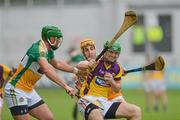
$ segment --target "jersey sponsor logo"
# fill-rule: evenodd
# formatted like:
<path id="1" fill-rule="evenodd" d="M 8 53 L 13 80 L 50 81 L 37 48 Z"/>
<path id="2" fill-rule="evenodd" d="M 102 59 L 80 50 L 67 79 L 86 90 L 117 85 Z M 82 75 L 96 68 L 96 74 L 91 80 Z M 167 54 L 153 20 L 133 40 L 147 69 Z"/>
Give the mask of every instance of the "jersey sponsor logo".
<path id="1" fill-rule="evenodd" d="M 19 100 L 19 102 L 24 102 L 24 98 L 22 97 L 20 97 Z"/>
<path id="2" fill-rule="evenodd" d="M 42 57 L 46 57 L 46 53 L 44 52 L 40 52 L 40 56 Z"/>
<path id="3" fill-rule="evenodd" d="M 95 83 L 101 86 L 105 87 L 109 87 L 110 85 L 105 82 L 104 79 L 102 79 L 97 77 L 95 81 Z"/>

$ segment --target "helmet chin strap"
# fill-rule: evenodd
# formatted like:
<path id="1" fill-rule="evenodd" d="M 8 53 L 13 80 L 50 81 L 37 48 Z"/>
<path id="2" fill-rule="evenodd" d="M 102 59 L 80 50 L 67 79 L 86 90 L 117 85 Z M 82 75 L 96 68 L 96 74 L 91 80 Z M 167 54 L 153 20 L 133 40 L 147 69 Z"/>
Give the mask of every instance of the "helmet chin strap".
<path id="1" fill-rule="evenodd" d="M 47 40 L 50 45 L 53 46 L 56 44 L 56 40 L 54 43 L 51 43 L 51 41 L 49 39 Z"/>
<path id="2" fill-rule="evenodd" d="M 51 43 L 51 41 L 49 39 L 47 40 L 53 50 L 55 50 L 59 48 L 62 42 L 63 41 L 59 42 L 60 43 L 56 46 L 58 47 L 55 47 L 57 40 L 56 42 L 56 39 L 54 43 Z"/>

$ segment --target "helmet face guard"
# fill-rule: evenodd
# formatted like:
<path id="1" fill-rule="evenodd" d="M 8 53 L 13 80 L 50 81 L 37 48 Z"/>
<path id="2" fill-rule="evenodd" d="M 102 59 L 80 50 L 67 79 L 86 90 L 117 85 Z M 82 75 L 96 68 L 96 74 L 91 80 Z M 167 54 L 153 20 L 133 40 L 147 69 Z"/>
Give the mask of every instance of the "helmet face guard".
<path id="1" fill-rule="evenodd" d="M 63 39 L 61 38 L 63 37 L 61 31 L 59 29 L 55 29 L 53 30 L 49 30 L 47 33 L 47 40 L 52 49 L 55 50 L 59 48 L 61 44 Z M 51 38 L 54 37 L 54 43 L 51 42 Z M 59 42 L 58 44 L 57 46 L 57 42 Z"/>
<path id="2" fill-rule="evenodd" d="M 62 37 L 60 38 L 55 38 L 55 42 L 53 44 L 50 40 L 50 39 L 47 40 L 51 48 L 54 50 L 58 49 L 61 45 L 63 40 Z M 57 43 L 57 41 L 59 41 L 58 45 L 56 45 Z"/>

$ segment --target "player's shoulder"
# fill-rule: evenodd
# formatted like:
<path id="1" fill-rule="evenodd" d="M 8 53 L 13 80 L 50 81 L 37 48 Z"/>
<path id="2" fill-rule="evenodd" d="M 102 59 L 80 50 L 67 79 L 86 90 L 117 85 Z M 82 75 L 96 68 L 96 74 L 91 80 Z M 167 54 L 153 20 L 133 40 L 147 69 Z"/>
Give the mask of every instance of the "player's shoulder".
<path id="1" fill-rule="evenodd" d="M 45 45 L 42 45 L 45 43 L 41 43 L 44 41 L 40 40 L 32 44 L 30 48 L 28 50 L 26 54 L 30 57 L 35 60 L 39 58 L 41 56 L 46 56 L 47 49 Z"/>
<path id="2" fill-rule="evenodd" d="M 11 71 L 11 69 L 7 66 L 5 64 L 1 64 L 1 66 L 3 69 L 3 71 Z"/>
<path id="3" fill-rule="evenodd" d="M 41 40 L 38 41 L 32 44 L 33 45 L 29 48 L 27 53 L 30 54 L 35 54 L 43 52 L 46 52 L 47 51 L 47 47 L 46 49 L 45 44 L 44 46 Z"/>
<path id="4" fill-rule="evenodd" d="M 0 66 L 2 66 L 4 68 L 10 68 L 8 66 L 4 64 L 0 64 Z"/>
<path id="5" fill-rule="evenodd" d="M 121 64 L 118 62 L 114 62 L 113 65 L 115 67 L 121 68 Z"/>
<path id="6" fill-rule="evenodd" d="M 121 63 L 115 62 L 114 63 L 112 67 L 118 72 L 120 72 L 122 68 L 123 67 L 119 64 Z"/>

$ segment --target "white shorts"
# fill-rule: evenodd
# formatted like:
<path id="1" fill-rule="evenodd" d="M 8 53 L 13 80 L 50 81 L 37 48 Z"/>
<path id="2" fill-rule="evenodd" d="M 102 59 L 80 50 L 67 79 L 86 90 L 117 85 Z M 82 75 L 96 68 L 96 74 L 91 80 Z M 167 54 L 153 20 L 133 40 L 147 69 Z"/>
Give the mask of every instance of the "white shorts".
<path id="1" fill-rule="evenodd" d="M 0 110 L 3 106 L 3 100 L 0 96 Z"/>
<path id="2" fill-rule="evenodd" d="M 153 91 L 164 91 L 166 88 L 164 81 L 160 80 L 152 80 L 151 82 L 151 86 Z"/>
<path id="3" fill-rule="evenodd" d="M 114 103 L 119 103 L 115 106 L 117 107 L 112 107 L 114 108 L 113 113 L 114 111 L 114 115 L 121 102 L 115 102 L 109 101 L 105 98 L 101 97 L 88 96 L 84 96 L 84 97 L 79 99 L 77 103 L 78 105 L 78 109 L 83 116 L 85 116 L 85 113 L 86 107 L 92 103 L 101 107 L 98 109 L 100 110 L 104 118 L 106 118 L 108 110 L 109 110 Z"/>
<path id="4" fill-rule="evenodd" d="M 25 113 L 24 114 L 28 112 L 28 110 L 32 109 L 44 103 L 40 102 L 41 101 L 42 101 L 41 97 L 37 94 L 35 90 L 34 90 L 31 92 L 26 92 L 20 89 L 16 88 L 12 85 L 9 83 L 7 83 L 5 87 L 4 94 L 5 94 L 4 97 L 6 99 L 8 106 L 10 109 L 15 108 L 17 109 L 13 111 L 19 110 L 21 106 L 25 106 L 26 107 L 22 109 L 26 109 Z M 12 111 L 11 112 L 12 114 Z"/>
<path id="5" fill-rule="evenodd" d="M 144 81 L 142 84 L 142 86 L 145 92 L 151 92 L 152 91 L 152 87 L 151 86 L 150 81 Z"/>
<path id="6" fill-rule="evenodd" d="M 124 101 L 124 100 L 123 96 L 119 96 L 115 98 L 109 101 L 113 102 L 120 102 Z"/>
<path id="7" fill-rule="evenodd" d="M 148 81 L 143 83 L 144 90 L 147 92 L 151 92 L 162 91 L 166 90 L 166 87 L 164 81 L 160 80 L 150 80 Z"/>

